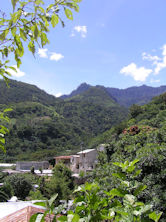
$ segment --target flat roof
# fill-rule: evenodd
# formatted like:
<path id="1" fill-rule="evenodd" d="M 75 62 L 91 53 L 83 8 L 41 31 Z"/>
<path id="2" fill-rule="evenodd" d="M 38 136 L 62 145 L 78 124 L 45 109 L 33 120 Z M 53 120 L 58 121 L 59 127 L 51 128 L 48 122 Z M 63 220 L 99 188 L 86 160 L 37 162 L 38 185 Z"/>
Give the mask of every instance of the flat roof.
<path id="1" fill-rule="evenodd" d="M 72 155 L 72 157 L 76 157 L 79 158 L 81 156 L 79 155 Z"/>
<path id="2" fill-rule="evenodd" d="M 59 157 L 55 157 L 55 159 L 71 159 L 71 156 L 57 156 Z"/>
<path id="3" fill-rule="evenodd" d="M 97 149 L 88 149 L 81 151 L 76 154 L 88 153 L 92 151 L 95 151 Z"/>
<path id="4" fill-rule="evenodd" d="M 32 202 L 28 201 L 20 201 L 18 202 L 4 202 L 2 203 L 1 201 L 0 206 L 0 219 L 11 214 L 16 212 L 26 207 L 30 206 L 41 209 L 46 209 L 43 207 L 38 205 L 34 205 L 32 200 Z M 37 202 L 39 201 L 35 201 L 33 202 Z"/>
<path id="5" fill-rule="evenodd" d="M 12 163 L 0 163 L 0 167 L 9 167 L 16 166 L 16 164 Z"/>

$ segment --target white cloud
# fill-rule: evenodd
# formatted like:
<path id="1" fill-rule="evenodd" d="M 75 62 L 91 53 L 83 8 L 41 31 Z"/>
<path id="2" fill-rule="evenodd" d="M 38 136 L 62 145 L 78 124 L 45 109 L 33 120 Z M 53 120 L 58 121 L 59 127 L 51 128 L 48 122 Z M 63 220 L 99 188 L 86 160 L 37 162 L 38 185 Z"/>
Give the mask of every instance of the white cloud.
<path id="1" fill-rule="evenodd" d="M 133 77 L 135 81 L 139 81 L 143 82 L 147 80 L 146 79 L 152 72 L 152 70 L 151 69 L 147 69 L 144 67 L 139 67 L 139 69 L 135 63 L 132 63 L 127 66 L 121 69 L 120 72 L 121 74 L 125 74 L 124 75 Z"/>
<path id="2" fill-rule="evenodd" d="M 80 33 L 82 38 L 86 38 L 87 34 L 87 26 L 75 26 L 72 32 L 71 37 L 74 37 L 75 35 L 74 31 L 75 32 L 76 32 Z"/>
<path id="3" fill-rule="evenodd" d="M 163 53 L 162 51 L 163 58 L 161 62 L 157 62 L 155 63 L 156 67 L 154 71 L 154 75 L 155 73 L 156 75 L 160 73 L 159 72 L 163 69 L 166 68 L 166 44 L 162 47 Z"/>
<path id="4" fill-rule="evenodd" d="M 51 52 L 51 57 L 50 55 L 49 59 L 52 60 L 58 61 L 64 58 L 64 56 L 62 54 L 54 52 Z"/>
<path id="5" fill-rule="evenodd" d="M 60 92 L 54 95 L 57 97 L 63 96 L 62 95 L 62 93 Z"/>
<path id="6" fill-rule="evenodd" d="M 25 74 L 25 72 L 22 72 L 19 68 L 18 69 L 16 65 L 14 65 L 12 66 L 16 69 L 16 73 L 15 71 L 11 69 L 7 69 L 8 73 L 9 71 L 13 78 L 14 77 L 18 77 L 16 78 L 23 77 Z"/>
<path id="7" fill-rule="evenodd" d="M 71 37 L 75 37 L 75 35 L 73 31 L 70 36 Z"/>
<path id="8" fill-rule="evenodd" d="M 156 62 L 161 60 L 162 59 L 157 56 L 153 56 L 145 52 L 143 53 L 142 54 L 142 59 L 144 60 L 153 61 L 154 63 L 155 65 L 156 63 Z"/>
<path id="9" fill-rule="evenodd" d="M 150 83 L 159 83 L 160 81 L 160 79 L 154 80 L 156 79 L 152 79 L 151 78 Z"/>
<path id="10" fill-rule="evenodd" d="M 48 49 L 47 48 L 45 49 L 40 48 L 39 47 L 38 52 L 39 57 L 44 58 L 48 58 L 48 54 L 47 56 Z"/>

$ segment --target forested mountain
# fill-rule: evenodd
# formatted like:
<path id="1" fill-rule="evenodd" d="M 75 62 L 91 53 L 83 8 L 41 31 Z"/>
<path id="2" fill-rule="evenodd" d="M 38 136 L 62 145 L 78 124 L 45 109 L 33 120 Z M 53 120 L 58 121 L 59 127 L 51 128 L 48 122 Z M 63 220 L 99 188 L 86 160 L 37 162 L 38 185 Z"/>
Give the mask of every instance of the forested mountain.
<path id="1" fill-rule="evenodd" d="M 144 85 L 137 87 L 131 87 L 126 89 L 122 89 L 106 87 L 97 85 L 95 88 L 98 88 L 105 90 L 110 96 L 113 99 L 118 103 L 123 106 L 128 107 L 134 104 L 137 104 L 142 105 L 148 103 L 152 98 L 165 92 L 166 92 L 166 86 L 154 87 L 152 87 Z M 61 98 L 65 99 L 75 97 L 73 96 L 81 95 L 87 91 L 92 87 L 94 88 L 94 87 L 89 85 L 85 83 L 83 83 L 75 90 L 71 93 L 72 94 L 62 96 Z"/>
<path id="2" fill-rule="evenodd" d="M 11 107 L 14 110 L 9 113 L 11 120 L 9 128 L 10 128 L 10 132 L 8 136 L 6 145 L 7 151 L 7 155 L 1 155 L 1 160 L 11 161 L 33 159 L 46 159 L 59 154 L 73 153 L 80 149 L 80 144 L 83 140 L 85 148 L 91 138 L 109 129 L 114 125 L 120 123 L 127 115 L 127 109 L 122 107 L 111 98 L 106 91 L 102 89 L 92 88 L 83 95 L 74 97 L 66 100 L 58 99 L 53 96 L 49 95 L 35 86 L 11 80 L 9 89 L 2 80 L 0 83 L 1 84 L 0 91 L 0 108 L 3 109 L 7 107 Z"/>
<path id="3" fill-rule="evenodd" d="M 9 85 L 9 87 L 7 87 L 6 83 L 2 80 L 0 80 L 0 104 L 8 104 L 22 102 L 29 101 L 34 102 L 38 102 L 47 105 L 52 105 L 56 102 L 54 101 L 59 100 L 53 96 L 48 94 L 43 90 L 40 89 L 34 85 L 29 84 L 14 80 L 10 80 Z"/>

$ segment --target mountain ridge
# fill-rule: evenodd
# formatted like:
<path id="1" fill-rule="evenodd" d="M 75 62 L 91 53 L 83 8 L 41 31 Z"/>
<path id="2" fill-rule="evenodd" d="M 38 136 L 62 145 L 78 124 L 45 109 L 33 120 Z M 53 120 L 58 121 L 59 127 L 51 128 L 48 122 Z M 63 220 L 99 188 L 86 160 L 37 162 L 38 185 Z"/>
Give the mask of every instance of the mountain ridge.
<path id="1" fill-rule="evenodd" d="M 92 87 L 101 88 L 106 90 L 109 94 L 111 98 L 121 105 L 127 107 L 129 107 L 134 104 L 143 105 L 149 102 L 154 97 L 166 92 L 166 86 L 164 85 L 163 85 L 159 87 L 154 87 L 145 85 L 139 86 L 135 86 L 129 87 L 125 89 L 120 89 L 112 87 L 105 87 L 101 85 L 92 86 L 86 83 L 82 83 L 81 85 L 76 88 L 78 89 L 73 90 L 70 94 L 61 96 L 60 98 L 64 99 L 68 99 L 82 94 L 84 93 Z"/>

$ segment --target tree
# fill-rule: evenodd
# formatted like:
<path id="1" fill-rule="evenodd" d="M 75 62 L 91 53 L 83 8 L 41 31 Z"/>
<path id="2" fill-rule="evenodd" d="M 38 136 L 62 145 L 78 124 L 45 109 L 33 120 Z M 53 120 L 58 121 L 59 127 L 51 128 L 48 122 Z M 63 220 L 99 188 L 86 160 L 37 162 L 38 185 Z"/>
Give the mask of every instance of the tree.
<path id="1" fill-rule="evenodd" d="M 13 13 L 8 14 L 0 10 L 0 74 L 7 84 L 9 80 L 8 77 L 11 76 L 10 70 L 17 72 L 17 68 L 19 68 L 21 64 L 21 59 L 24 54 L 24 48 L 27 47 L 32 53 L 34 55 L 36 51 L 36 46 L 41 48 L 49 43 L 47 36 L 51 24 L 53 28 L 58 24 L 59 20 L 64 28 L 64 22 L 60 15 L 60 11 L 64 9 L 64 13 L 68 19 L 73 20 L 72 10 L 78 12 L 79 8 L 78 4 L 82 0 L 52 0 L 52 3 L 46 7 L 43 0 L 11 0 L 13 8 Z M 4 150 L 4 146 L 5 142 L 4 136 L 7 130 L 2 124 L 0 127 L 0 148 Z M 11 58 L 13 56 L 18 66 L 10 66 L 9 54 Z M 0 112 L 0 119 L 3 118 Z"/>
<path id="2" fill-rule="evenodd" d="M 71 170 L 64 165 L 65 164 L 60 163 L 56 165 L 53 170 L 53 175 L 50 180 L 46 185 L 46 190 L 48 194 L 47 196 L 50 198 L 50 197 L 56 193 L 58 193 L 58 197 L 57 200 L 68 199 L 69 199 L 73 189 L 74 189 L 74 184 L 72 175 Z"/>
<path id="3" fill-rule="evenodd" d="M 6 109 L 2 112 L 0 112 L 0 150 L 1 148 L 4 152 L 6 151 L 4 146 L 5 144 L 5 136 L 9 131 L 6 126 L 7 123 L 9 123 L 9 119 L 6 115 L 7 112 L 12 110 L 10 109 Z"/>
<path id="4" fill-rule="evenodd" d="M 5 183 L 10 185 L 11 186 L 14 193 L 14 195 L 15 195 L 19 198 L 23 200 L 27 197 L 29 193 L 32 188 L 32 185 L 29 179 L 28 179 L 23 175 L 19 174 L 15 174 L 15 175 L 10 176 L 7 178 Z"/>
<path id="5" fill-rule="evenodd" d="M 142 113 L 142 111 L 143 111 L 141 106 L 134 104 L 130 107 L 130 114 L 132 118 L 136 118 L 138 115 Z"/>

